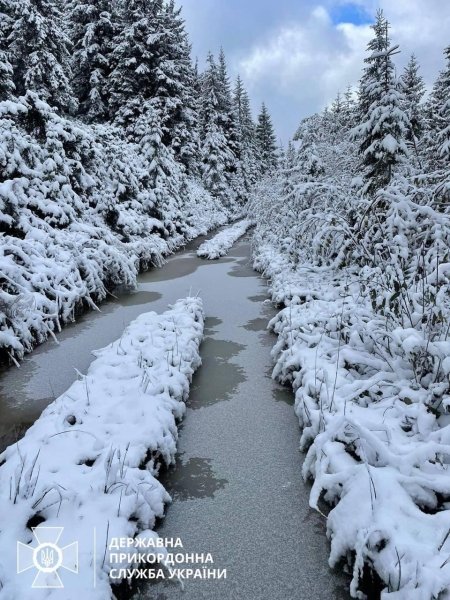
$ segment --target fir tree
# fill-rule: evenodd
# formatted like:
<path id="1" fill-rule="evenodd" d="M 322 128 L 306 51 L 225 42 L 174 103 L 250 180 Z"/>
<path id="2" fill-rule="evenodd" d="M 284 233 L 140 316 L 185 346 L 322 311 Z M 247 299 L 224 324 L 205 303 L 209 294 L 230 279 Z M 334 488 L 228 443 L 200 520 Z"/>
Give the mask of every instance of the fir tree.
<path id="1" fill-rule="evenodd" d="M 77 105 L 70 82 L 70 41 L 65 33 L 63 25 L 63 17 L 58 3 L 50 0 L 18 0 L 15 4 L 15 21 L 8 38 L 10 58 L 14 74 L 14 81 L 18 95 L 23 95 L 29 90 L 37 93 L 41 99 L 65 112 L 71 113 L 75 111 Z"/>
<path id="2" fill-rule="evenodd" d="M 242 151 L 247 148 L 254 150 L 255 138 L 255 126 L 252 117 L 249 97 L 247 92 L 239 75 L 236 81 L 233 100 L 237 133 L 237 139 L 238 157 L 240 158 Z"/>
<path id="3" fill-rule="evenodd" d="M 270 115 L 264 103 L 262 105 L 261 111 L 258 117 L 258 122 L 256 128 L 256 141 L 259 157 L 260 165 L 260 169 L 263 174 L 270 172 L 277 164 L 277 150 L 276 139 Z"/>
<path id="4" fill-rule="evenodd" d="M 198 118 L 194 94 L 197 81 L 197 76 L 192 65 L 190 54 L 191 50 L 180 8 L 176 8 L 174 0 L 170 0 L 162 9 L 159 23 L 156 27 L 159 33 L 159 37 L 154 49 L 155 59 L 154 87 L 152 91 L 152 103 L 160 117 L 163 135 L 162 139 L 166 146 L 172 148 L 176 156 L 190 173 L 195 172 L 199 146 L 198 133 Z"/>
<path id="5" fill-rule="evenodd" d="M 195 74 L 190 57 L 190 47 L 180 9 L 176 8 L 173 0 L 166 2 L 162 0 L 131 0 L 122 4 L 122 27 L 114 42 L 115 47 L 113 58 L 115 66 L 111 74 L 109 88 L 111 117 L 125 126 L 132 125 L 134 120 L 140 117 L 144 108 L 151 105 L 154 112 L 159 116 L 163 143 L 174 151 L 175 155 L 189 172 L 195 172 L 198 147 L 196 103 L 194 96 Z"/>
<path id="6" fill-rule="evenodd" d="M 13 70 L 11 65 L 9 61 L 9 56 L 5 51 L 0 49 L 0 101 L 2 101 L 10 99 L 14 93 L 15 89 L 15 86 L 12 79 L 13 75 Z"/>
<path id="7" fill-rule="evenodd" d="M 363 122 L 354 129 L 354 135 L 360 139 L 360 152 L 362 159 L 367 192 L 373 192 L 389 183 L 391 179 L 395 168 L 407 154 L 407 148 L 404 140 L 408 126 L 408 119 L 401 107 L 405 104 L 400 84 L 395 77 L 392 56 L 397 50 L 397 46 L 391 47 L 389 36 L 389 25 L 380 9 L 373 27 L 375 35 L 368 45 L 370 56 L 365 59 L 367 65 L 361 81 L 360 92 L 360 115 Z"/>
<path id="8" fill-rule="evenodd" d="M 181 204 L 180 196 L 181 174 L 179 167 L 176 163 L 172 151 L 166 147 L 163 141 L 163 134 L 160 117 L 150 101 L 133 125 L 133 137 L 138 143 L 143 163 L 141 170 L 143 187 L 147 192 L 147 199 L 144 204 L 146 209 L 150 215 L 158 219 L 164 224 L 164 237 L 169 237 L 176 232 L 183 218 L 180 208 Z"/>
<path id="9" fill-rule="evenodd" d="M 219 54 L 218 67 L 218 88 L 217 92 L 218 104 L 218 124 L 222 129 L 227 140 L 228 148 L 237 156 L 237 125 L 235 119 L 235 115 L 233 107 L 233 102 L 230 83 L 227 71 L 226 58 L 222 47 Z M 229 172 L 234 172 L 236 168 L 234 161 L 228 166 Z"/>
<path id="10" fill-rule="evenodd" d="M 299 182 L 306 182 L 315 181 L 325 173 L 324 165 L 317 147 L 320 142 L 320 137 L 329 133 L 328 142 L 332 147 L 336 142 L 337 123 L 330 127 L 330 123 L 334 123 L 334 119 L 329 116 L 334 114 L 326 109 L 323 114 L 317 114 L 303 120 L 295 135 L 295 139 L 300 142 L 300 146 L 293 168 L 293 173 Z M 337 111 L 334 115 L 340 115 Z"/>
<path id="11" fill-rule="evenodd" d="M 297 163 L 297 152 L 294 144 L 292 140 L 289 140 L 287 148 L 282 161 L 280 161 L 281 167 L 282 188 L 284 197 L 289 201 L 295 188 L 295 179 L 294 174 Z"/>
<path id="12" fill-rule="evenodd" d="M 147 100 L 151 99 L 154 82 L 154 55 L 153 51 L 154 41 L 158 36 L 155 26 L 163 4 L 162 0 L 131 0 L 120 2 L 121 24 L 120 29 L 114 40 L 114 50 L 113 54 L 114 68 L 108 81 L 108 92 L 110 96 L 110 117 L 123 125 L 128 125 L 141 115 Z"/>

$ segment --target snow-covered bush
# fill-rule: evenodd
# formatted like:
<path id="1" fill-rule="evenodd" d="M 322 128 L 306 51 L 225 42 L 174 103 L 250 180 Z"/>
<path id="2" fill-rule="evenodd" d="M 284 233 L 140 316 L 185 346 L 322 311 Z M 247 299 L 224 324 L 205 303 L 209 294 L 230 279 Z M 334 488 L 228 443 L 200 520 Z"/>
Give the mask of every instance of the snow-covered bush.
<path id="1" fill-rule="evenodd" d="M 343 561 L 353 564 L 352 597 L 363 597 L 361 588 L 365 565 L 376 571 L 389 597 L 427 599 L 435 598 L 450 585 L 448 530 L 450 487 L 448 464 L 450 457 L 450 426 L 446 409 L 450 401 L 448 370 L 450 344 L 443 336 L 431 341 L 420 329 L 397 326 L 387 330 L 385 316 L 373 311 L 369 297 L 363 295 L 358 281 L 350 270 L 307 266 L 292 270 L 286 257 L 277 253 L 268 245 L 260 245 L 257 252 L 255 266 L 270 278 L 273 300 L 287 305 L 270 323 L 279 340 L 272 351 L 275 364 L 273 375 L 282 383 L 292 385 L 295 392 L 295 410 L 302 428 L 301 446 L 307 453 L 303 469 L 304 477 L 314 479 L 310 504 L 320 511 L 320 500 L 324 499 L 334 507 L 328 515 L 328 534 L 331 540 L 330 565 Z M 424 356 L 431 357 L 433 362 L 427 376 L 423 374 Z"/>

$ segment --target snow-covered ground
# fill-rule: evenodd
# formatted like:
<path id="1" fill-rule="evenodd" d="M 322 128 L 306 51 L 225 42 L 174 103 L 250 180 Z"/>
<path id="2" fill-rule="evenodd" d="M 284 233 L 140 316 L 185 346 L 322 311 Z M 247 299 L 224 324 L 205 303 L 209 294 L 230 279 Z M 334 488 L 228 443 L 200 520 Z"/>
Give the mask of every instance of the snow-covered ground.
<path id="1" fill-rule="evenodd" d="M 310 505 L 320 511 L 319 500 L 323 499 L 333 506 L 327 520 L 327 531 L 331 541 L 330 565 L 348 561 L 353 567 L 352 596 L 362 598 L 360 587 L 364 564 L 377 572 L 385 588 L 382 597 L 400 600 L 430 600 L 450 589 L 450 474 L 450 418 L 429 409 L 435 387 L 419 385 L 414 372 L 414 358 L 423 341 L 419 330 L 396 328 L 387 341 L 383 339 L 384 321 L 359 293 L 360 287 L 345 270 L 335 271 L 322 267 L 303 267 L 294 271 L 286 257 L 261 240 L 255 255 L 255 267 L 269 278 L 273 302 L 286 305 L 269 324 L 279 338 L 273 350 L 275 365 L 273 376 L 282 383 L 292 385 L 295 395 L 295 410 L 302 428 L 301 447 L 307 452 L 303 470 L 304 477 L 314 479 L 310 500 Z M 450 342 L 429 342 L 428 350 L 441 358 L 442 368 L 449 370 Z"/>
<path id="2" fill-rule="evenodd" d="M 217 259 L 226 255 L 238 239 L 242 237 L 254 223 L 252 220 L 244 219 L 223 230 L 210 239 L 204 242 L 198 249 L 197 254 L 199 257 L 211 260 Z"/>
<path id="3" fill-rule="evenodd" d="M 82 376 L 60 397 L 52 403 L 18 443 L 6 449 L 0 457 L 0 577 L 1 599 L 8 600 L 28 598 L 36 569 L 16 575 L 16 543 L 31 544 L 34 538 L 29 527 L 40 516 L 44 527 L 65 527 L 60 546 L 77 541 L 79 545 L 79 575 L 63 568 L 58 571 L 65 585 L 64 598 L 69 600 L 81 597 L 94 600 L 110 599 L 111 595 L 109 573 L 112 566 L 124 568 L 134 566 L 123 562 L 112 565 L 107 547 L 113 538 L 124 537 L 152 539 L 157 535 L 152 531 L 157 517 L 163 516 L 165 503 L 170 501 L 169 495 L 157 479 L 159 463 L 173 464 L 177 445 L 177 421 L 183 417 L 192 375 L 201 363 L 198 349 L 203 336 L 203 311 L 201 299 L 189 297 L 178 301 L 162 316 L 152 312 L 143 314 L 128 326 L 119 340 L 99 351 L 87 374 Z M 33 589 L 34 599 L 61 597 L 61 590 Z"/>

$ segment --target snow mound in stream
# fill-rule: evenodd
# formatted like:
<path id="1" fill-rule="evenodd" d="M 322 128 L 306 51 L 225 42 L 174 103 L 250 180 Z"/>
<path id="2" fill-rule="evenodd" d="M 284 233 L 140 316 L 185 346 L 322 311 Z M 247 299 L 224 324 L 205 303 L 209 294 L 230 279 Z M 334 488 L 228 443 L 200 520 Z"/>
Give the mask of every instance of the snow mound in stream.
<path id="1" fill-rule="evenodd" d="M 197 251 L 197 256 L 211 260 L 217 259 L 226 255 L 237 240 L 243 236 L 254 223 L 252 220 L 244 219 L 225 229 L 220 232 L 212 238 L 201 244 Z"/>
<path id="2" fill-rule="evenodd" d="M 0 545 L 3 549 L 0 559 L 1 599 L 19 600 L 30 597 L 30 588 L 36 573 L 34 569 L 16 576 L 16 543 L 31 544 L 30 519 L 40 517 L 46 527 L 64 527 L 63 544 L 79 541 L 79 574 L 61 573 L 65 585 L 64 599 L 102 600 L 112 598 L 109 577 L 110 557 L 106 550 L 107 543 L 115 537 L 156 536 L 152 530 L 156 517 L 163 517 L 165 505 L 171 498 L 158 479 L 159 462 L 173 464 L 177 445 L 177 421 L 183 417 L 193 372 L 200 366 L 199 346 L 203 336 L 203 307 L 200 298 L 185 298 L 161 315 L 152 312 L 144 314 L 130 324 L 119 340 L 99 351 L 86 376 L 82 376 L 60 397 L 48 407 L 22 440 L 6 449 L 0 457 Z M 61 598 L 61 590 L 33 589 L 33 599 Z M 96 552 L 92 551 L 94 528 L 97 536 Z M 94 571 L 97 584 L 93 588 Z M 133 566 L 121 563 L 120 568 Z"/>

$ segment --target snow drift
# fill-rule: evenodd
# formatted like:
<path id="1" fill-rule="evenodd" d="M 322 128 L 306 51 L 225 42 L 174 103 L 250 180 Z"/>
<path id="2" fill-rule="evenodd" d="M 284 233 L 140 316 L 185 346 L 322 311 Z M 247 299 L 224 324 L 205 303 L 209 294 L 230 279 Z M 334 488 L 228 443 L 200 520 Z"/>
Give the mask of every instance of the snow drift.
<path id="1" fill-rule="evenodd" d="M 31 522 L 44 521 L 45 527 L 64 527 L 64 538 L 70 542 L 79 541 L 79 575 L 66 573 L 64 598 L 107 599 L 112 597 L 108 575 L 110 567 L 106 546 L 113 537 L 152 537 L 156 517 L 162 517 L 170 497 L 157 478 L 160 463 L 173 464 L 177 445 L 177 421 L 183 417 L 192 375 L 201 363 L 198 350 L 203 334 L 203 310 L 200 298 L 187 298 L 179 301 L 161 316 L 153 312 L 143 314 L 130 324 L 118 341 L 95 353 L 96 359 L 85 376 L 81 376 L 66 392 L 48 407 L 22 440 L 6 449 L 0 457 L 0 543 L 3 550 L 0 559 L 1 598 L 12 599 L 27 598 L 35 573 L 16 574 L 16 542 L 28 544 L 32 541 Z M 60 597 L 58 590 L 33 589 L 33 599 Z M 97 535 L 97 548 L 93 550 L 94 527 Z M 94 571 L 97 584 L 95 590 L 92 583 Z"/>

